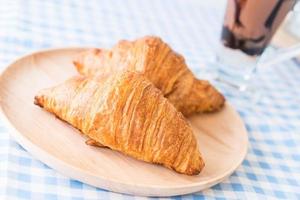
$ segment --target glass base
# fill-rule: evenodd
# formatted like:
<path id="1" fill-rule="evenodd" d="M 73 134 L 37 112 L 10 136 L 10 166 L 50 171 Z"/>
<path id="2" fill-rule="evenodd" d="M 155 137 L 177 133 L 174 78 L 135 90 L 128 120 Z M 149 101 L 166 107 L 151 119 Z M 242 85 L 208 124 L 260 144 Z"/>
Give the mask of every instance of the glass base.
<path id="1" fill-rule="evenodd" d="M 255 84 L 255 70 L 250 71 L 246 74 L 238 73 L 235 71 L 229 70 L 225 70 L 230 67 L 224 67 L 224 64 L 220 63 L 217 60 L 213 62 L 208 62 L 204 64 L 205 68 L 201 70 L 201 75 L 200 79 L 204 79 L 208 80 L 220 91 L 224 94 L 230 96 L 242 97 L 248 99 L 252 103 L 257 103 L 263 96 L 259 89 Z"/>
<path id="2" fill-rule="evenodd" d="M 249 83 L 251 80 L 254 70 L 245 72 L 241 72 L 236 70 L 231 70 L 230 67 L 232 66 L 224 66 L 224 64 L 220 63 L 217 61 L 213 62 L 211 62 L 204 64 L 206 65 L 204 74 L 204 78 L 205 77 L 210 80 L 215 80 L 222 83 L 227 85 L 233 88 L 241 91 L 245 91 L 249 86 Z"/>

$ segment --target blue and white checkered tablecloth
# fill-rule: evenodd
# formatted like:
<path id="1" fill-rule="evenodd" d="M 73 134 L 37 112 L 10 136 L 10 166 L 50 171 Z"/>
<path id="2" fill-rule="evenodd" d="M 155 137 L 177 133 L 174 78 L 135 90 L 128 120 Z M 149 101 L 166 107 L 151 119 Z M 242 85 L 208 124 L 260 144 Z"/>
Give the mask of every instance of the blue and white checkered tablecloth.
<path id="1" fill-rule="evenodd" d="M 217 7 L 200 1 L 184 0 L 138 0 L 106 0 L 98 1 L 94 0 L 84 1 L 67 0 L 37 1 L 24 1 L 20 0 L 10 1 L 0 0 L 0 65 L 2 69 L 18 56 L 41 48 L 71 46 L 90 46 L 109 47 L 121 39 L 132 39 L 142 36 L 152 34 L 160 36 L 169 43 L 176 50 L 184 55 L 189 65 L 197 75 L 201 77 L 201 61 L 214 55 L 214 47 L 218 42 L 223 14 L 224 1 L 217 3 Z M 246 96 L 235 94 L 229 91 L 225 93 L 229 101 L 236 107 L 244 121 L 249 134 L 250 143 L 247 157 L 239 168 L 225 181 L 209 189 L 189 195 L 173 197 L 170 199 L 300 199 L 300 65 L 291 60 L 260 72 L 255 82 L 264 95 L 264 99 L 256 104 L 252 104 Z M 0 199 L 138 199 L 147 199 L 143 197 L 138 197 L 114 193 L 87 185 L 60 174 L 34 158 L 11 138 L 5 126 L 0 121 Z"/>

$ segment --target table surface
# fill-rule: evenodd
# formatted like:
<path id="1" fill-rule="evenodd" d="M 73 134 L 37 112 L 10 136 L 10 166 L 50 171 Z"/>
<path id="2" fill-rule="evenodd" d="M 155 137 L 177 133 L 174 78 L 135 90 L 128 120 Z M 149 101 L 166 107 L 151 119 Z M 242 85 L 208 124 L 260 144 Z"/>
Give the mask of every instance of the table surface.
<path id="1" fill-rule="evenodd" d="M 132 39 L 146 35 L 158 35 L 166 41 L 177 51 L 184 55 L 188 64 L 200 79 L 204 68 L 202 62 L 214 56 L 215 47 L 218 43 L 223 15 L 224 1 L 217 6 L 190 0 L 167 0 L 137 1 L 133 0 L 73 1 L 23 1 L 19 0 L 7 2 L 0 1 L 0 66 L 2 70 L 11 62 L 19 56 L 39 49 L 56 47 L 73 46 L 87 46 L 110 47 L 120 39 Z M 225 94 L 229 102 L 235 106 L 244 121 L 249 134 L 249 143 L 248 154 L 240 167 L 225 181 L 211 188 L 198 193 L 170 198 L 177 199 L 300 199 L 300 63 L 296 60 L 290 60 L 265 69 L 261 69 L 251 84 L 256 85 L 263 96 L 259 102 L 253 104 L 248 95 L 226 90 Z M 0 122 L 0 199 L 147 199 L 143 197 L 132 196 L 114 193 L 90 186 L 64 176 L 53 170 L 33 157 L 10 137 L 6 127 Z"/>

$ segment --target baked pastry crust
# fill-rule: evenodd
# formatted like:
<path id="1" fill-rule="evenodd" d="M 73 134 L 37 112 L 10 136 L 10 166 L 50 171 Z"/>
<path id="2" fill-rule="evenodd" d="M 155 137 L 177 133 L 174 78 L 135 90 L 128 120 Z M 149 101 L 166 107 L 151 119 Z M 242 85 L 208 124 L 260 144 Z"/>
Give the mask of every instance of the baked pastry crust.
<path id="1" fill-rule="evenodd" d="M 198 149 L 197 141 L 194 135 L 191 127 L 184 117 L 162 94 L 153 84 L 140 73 L 126 71 L 110 76 L 90 77 L 76 76 L 57 86 L 47 89 L 41 90 L 35 97 L 35 104 L 54 114 L 61 119 L 68 122 L 93 141 L 88 142 L 96 142 L 106 147 L 116 150 L 140 160 L 152 163 L 160 164 L 177 172 L 189 175 L 198 175 L 204 166 L 204 162 Z"/>
<path id="2" fill-rule="evenodd" d="M 188 68 L 183 57 L 171 49 L 170 46 L 163 42 L 159 37 L 148 36 L 132 41 L 122 40 L 110 50 L 100 49 L 94 49 L 83 52 L 73 61 L 79 73 L 86 75 L 113 74 L 123 69 L 139 71 L 144 74 L 155 86 L 161 90 L 164 96 L 168 98 L 171 103 L 181 112 L 186 116 L 196 113 L 206 112 L 210 112 L 218 110 L 224 105 L 225 99 L 221 93 L 220 93 L 207 81 L 196 79 L 192 72 Z"/>

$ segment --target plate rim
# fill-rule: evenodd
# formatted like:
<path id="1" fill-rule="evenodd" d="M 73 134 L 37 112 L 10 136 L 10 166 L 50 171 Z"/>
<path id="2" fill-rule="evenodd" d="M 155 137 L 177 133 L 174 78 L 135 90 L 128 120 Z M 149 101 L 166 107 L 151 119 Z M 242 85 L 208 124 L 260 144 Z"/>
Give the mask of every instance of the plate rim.
<path id="1" fill-rule="evenodd" d="M 29 140 L 21 133 L 17 129 L 9 119 L 3 109 L 2 98 L 0 95 L 0 119 L 4 124 L 8 131 L 13 137 L 17 142 L 20 145 L 36 159 L 41 161 L 49 167 L 55 170 L 60 174 L 65 175 L 71 179 L 78 180 L 82 182 L 101 189 L 105 189 L 110 191 L 119 193 L 143 196 L 151 196 L 164 197 L 171 196 L 188 194 L 200 191 L 211 187 L 221 182 L 231 175 L 241 164 L 247 155 L 249 143 L 248 134 L 244 123 L 240 116 L 233 106 L 226 101 L 225 106 L 229 106 L 234 113 L 238 118 L 242 125 L 245 133 L 245 145 L 242 151 L 243 156 L 228 170 L 222 174 L 212 179 L 205 180 L 201 182 L 201 185 L 197 182 L 185 184 L 184 188 L 186 188 L 190 188 L 188 192 L 180 192 L 179 190 L 176 192 L 171 192 L 171 194 L 163 195 L 159 194 L 160 191 L 165 190 L 164 192 L 171 189 L 175 190 L 183 188 L 183 186 L 162 186 L 150 185 L 131 183 L 125 183 L 116 179 L 108 179 L 104 177 L 99 177 L 92 174 L 78 167 L 69 164 L 52 155 Z M 6 71 L 13 67 L 14 64 L 23 59 L 27 57 L 42 53 L 49 53 L 55 51 L 61 51 L 65 50 L 70 51 L 82 50 L 97 47 L 71 47 L 49 48 L 33 51 L 15 58 L 14 60 L 4 67 L 0 72 L 0 83 L 1 83 Z M 147 188 L 153 190 L 149 193 L 139 193 L 139 194 L 126 190 L 116 190 L 104 185 L 111 185 L 113 184 L 117 184 L 121 186 L 137 187 L 145 189 Z M 89 181 L 85 180 L 82 176 L 76 176 L 80 173 L 92 179 L 96 179 L 100 182 L 109 183 L 101 186 L 97 186 L 100 184 L 94 184 Z M 50 162 L 51 159 L 54 162 Z"/>

